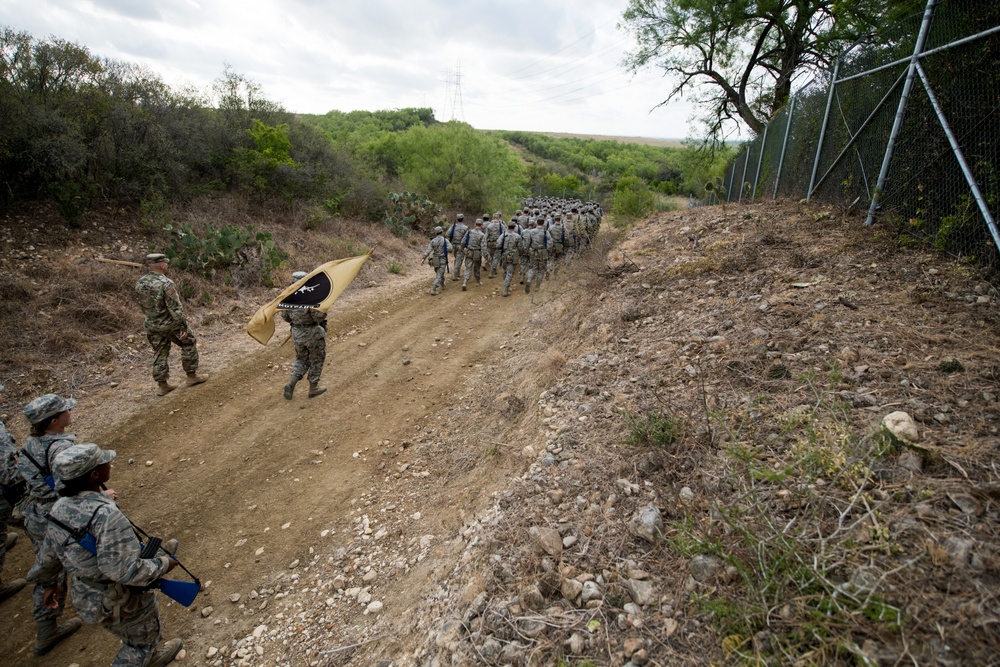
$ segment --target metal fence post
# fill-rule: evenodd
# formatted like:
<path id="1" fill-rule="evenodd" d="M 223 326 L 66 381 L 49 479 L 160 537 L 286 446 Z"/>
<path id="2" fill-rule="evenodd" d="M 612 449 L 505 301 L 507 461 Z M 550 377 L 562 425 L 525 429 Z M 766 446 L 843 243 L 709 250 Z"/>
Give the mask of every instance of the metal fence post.
<path id="1" fill-rule="evenodd" d="M 774 188 L 772 196 L 772 200 L 776 200 L 784 160 L 786 152 L 789 135 L 792 122 L 796 96 L 792 95 L 788 109 L 787 121 L 775 180 Z"/>
<path id="2" fill-rule="evenodd" d="M 726 191 L 726 199 L 727 203 L 731 202 L 731 195 L 733 187 L 735 180 L 735 171 L 737 159 L 734 159 L 732 167 L 730 171 L 730 181 L 729 186 Z"/>
<path id="3" fill-rule="evenodd" d="M 746 158 L 745 158 L 743 171 L 741 177 L 739 189 L 740 189 L 740 194 L 737 203 L 740 203 L 742 200 L 742 192 L 745 181 L 746 183 L 746 178 L 752 144 L 746 146 Z"/>
<path id="4" fill-rule="evenodd" d="M 756 190 L 759 180 L 763 156 L 764 151 L 766 144 L 768 132 L 771 123 L 768 123 L 764 130 L 761 141 L 757 166 L 751 196 L 751 201 L 753 201 Z"/>
<path id="5" fill-rule="evenodd" d="M 917 40 L 911 57 L 906 79 L 880 170 L 876 187 L 873 193 L 865 225 L 871 227 L 884 188 L 896 141 L 903 123 L 906 107 L 916 74 L 918 61 L 924 47 L 937 0 L 927 0 L 926 6 Z"/>
<path id="6" fill-rule="evenodd" d="M 942 109 L 931 87 L 929 79 L 919 61 L 917 61 L 916 68 L 924 86 L 925 90 L 944 131 L 965 178 L 973 194 L 979 208 L 988 226 L 996 246 L 1000 251 L 1000 232 L 997 227 L 996 222 L 980 189 L 974 173 L 968 165 L 963 153 Z"/>
<path id="7" fill-rule="evenodd" d="M 828 124 L 834 94 L 841 61 L 839 56 L 835 63 L 830 84 L 828 98 L 820 133 L 810 181 L 806 196 L 806 201 L 809 202 L 813 193 L 813 188 L 825 139 L 825 135 Z"/>

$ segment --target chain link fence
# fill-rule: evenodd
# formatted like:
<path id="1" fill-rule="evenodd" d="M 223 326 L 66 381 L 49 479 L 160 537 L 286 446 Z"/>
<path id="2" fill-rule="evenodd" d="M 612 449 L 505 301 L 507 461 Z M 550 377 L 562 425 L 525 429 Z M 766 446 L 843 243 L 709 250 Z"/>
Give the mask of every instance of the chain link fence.
<path id="1" fill-rule="evenodd" d="M 980 266 L 993 278 L 1000 277 L 1000 236 L 995 218 L 1000 207 L 1000 3 L 971 0 L 928 0 L 926 10 L 860 41 L 840 55 L 833 68 L 797 92 L 760 135 L 747 145 L 726 171 L 722 191 L 714 194 L 728 202 L 781 197 L 812 199 L 868 211 L 867 225 L 876 221 L 894 229 L 902 238 L 924 238 L 938 249 Z"/>

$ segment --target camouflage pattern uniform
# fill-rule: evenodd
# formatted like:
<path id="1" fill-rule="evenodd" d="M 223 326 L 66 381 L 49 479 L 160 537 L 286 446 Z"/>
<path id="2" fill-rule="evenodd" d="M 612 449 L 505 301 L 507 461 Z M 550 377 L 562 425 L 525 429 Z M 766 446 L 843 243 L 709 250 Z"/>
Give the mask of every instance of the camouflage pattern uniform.
<path id="1" fill-rule="evenodd" d="M 573 255 L 578 254 L 580 250 L 579 244 L 578 217 L 577 213 L 570 213 L 566 216 L 564 225 L 566 242 L 564 252 L 567 265 L 571 260 Z"/>
<path id="2" fill-rule="evenodd" d="M 504 272 L 504 285 L 502 296 L 510 296 L 510 285 L 515 271 L 521 260 L 521 254 L 522 238 L 513 228 L 508 227 L 507 231 L 499 237 L 495 244 L 495 246 L 501 255 Z"/>
<path id="3" fill-rule="evenodd" d="M 4 422 L 0 418 L 0 487 L 12 487 L 22 480 L 17 464 L 18 460 L 16 442 L 7 430 Z M 13 508 L 7 501 L 4 495 L 0 492 L 0 589 L 4 588 L 2 576 L 7 548 L 7 528 L 12 516 Z M 4 390 L 0 384 L 0 391 Z"/>
<path id="4" fill-rule="evenodd" d="M 463 216 L 460 215 L 457 221 L 450 226 L 445 235 L 449 243 L 454 249 L 454 271 L 453 269 L 451 280 L 455 281 L 459 280 L 459 276 L 464 260 L 464 250 L 461 242 L 470 228 L 463 223 Z"/>
<path id="5" fill-rule="evenodd" d="M 280 316 L 290 324 L 291 334 L 295 349 L 296 358 L 291 373 L 290 384 L 293 385 L 307 375 L 311 386 L 319 383 L 325 361 L 326 349 L 326 336 L 327 314 L 315 309 L 283 309 Z"/>
<path id="6" fill-rule="evenodd" d="M 483 245 L 484 258 L 489 267 L 489 278 L 495 277 L 498 266 L 500 262 L 500 254 L 496 248 L 496 241 L 504 232 L 504 226 L 502 221 L 498 215 L 494 215 L 493 219 L 485 224 L 483 230 L 486 236 Z"/>
<path id="7" fill-rule="evenodd" d="M 74 574 L 70 591 L 74 607 L 85 622 L 102 626 L 123 642 L 112 667 L 144 667 L 152 660 L 161 637 L 160 621 L 154 591 L 140 589 L 154 584 L 169 568 L 169 559 L 165 554 L 153 559 L 140 558 L 141 545 L 129 521 L 113 501 L 104 495 L 93 491 L 84 491 L 74 496 L 60 498 L 52 508 L 51 518 L 73 529 L 85 528 L 95 539 L 97 556 L 90 552 L 69 536 L 68 532 L 55 522 L 51 522 L 44 542 L 28 577 L 44 589 L 59 585 L 66 569 Z M 64 450 L 57 458 L 57 471 L 66 460 L 79 458 L 96 445 L 82 444 Z"/>
<path id="8" fill-rule="evenodd" d="M 524 284 L 525 280 L 525 276 L 529 265 L 529 251 L 526 243 L 521 244 L 519 267 L 519 284 Z M 518 226 L 517 230 L 519 235 L 524 238 L 525 233 L 533 227 L 533 218 L 526 212 L 518 217 Z"/>
<path id="9" fill-rule="evenodd" d="M 477 284 L 482 286 L 481 277 L 481 269 L 483 250 L 485 243 L 485 235 L 477 222 L 477 226 L 467 231 L 460 245 L 464 252 L 465 260 L 465 268 L 462 286 L 463 291 L 465 290 L 470 277 L 474 274 Z"/>
<path id="10" fill-rule="evenodd" d="M 559 264 L 562 260 L 565 248 L 566 232 L 561 220 L 561 216 L 557 215 L 553 221 L 548 227 L 548 231 L 552 239 L 552 245 L 549 253 L 548 260 L 547 275 L 550 271 L 553 278 L 558 278 Z"/>
<path id="11" fill-rule="evenodd" d="M 173 281 L 162 274 L 151 272 L 138 280 L 135 288 L 142 309 L 145 315 L 144 326 L 148 340 L 154 351 L 153 372 L 153 379 L 158 382 L 166 382 L 169 376 L 168 360 L 172 342 L 180 347 L 183 368 L 189 375 L 197 372 L 199 361 L 195 337 L 187 326 L 183 306 Z M 186 330 L 186 336 L 182 339 L 177 335 Z"/>
<path id="12" fill-rule="evenodd" d="M 539 223 L 541 219 L 536 219 L 536 226 L 528 230 L 522 235 L 523 243 L 528 252 L 529 260 L 529 268 L 526 275 L 525 292 L 530 293 L 533 280 L 536 290 L 540 289 L 546 269 L 548 258 L 548 251 L 552 244 L 552 238 Z"/>
<path id="13" fill-rule="evenodd" d="M 51 475 L 51 466 L 56 456 L 76 443 L 76 435 L 67 433 L 47 434 L 38 437 L 32 436 L 27 438 L 18 461 L 19 472 L 27 482 L 29 499 L 24 509 L 25 529 L 32 543 L 37 558 L 43 543 L 49 524 L 47 517 L 51 509 L 58 499 L 56 491 L 45 479 Z M 61 593 L 58 599 L 58 609 L 47 609 L 43 603 L 44 586 L 36 584 L 33 591 L 33 617 L 37 623 L 54 620 L 62 614 L 66 596 L 66 571 L 61 571 Z M 33 463 L 32 458 L 41 466 L 41 470 Z"/>
<path id="14" fill-rule="evenodd" d="M 425 260 L 431 257 L 429 264 L 435 271 L 435 278 L 432 287 L 431 294 L 436 295 L 439 287 L 443 290 L 445 286 L 445 273 L 448 268 L 448 253 L 452 250 L 452 246 L 443 235 L 439 234 L 429 241 L 428 247 L 423 256 Z"/>

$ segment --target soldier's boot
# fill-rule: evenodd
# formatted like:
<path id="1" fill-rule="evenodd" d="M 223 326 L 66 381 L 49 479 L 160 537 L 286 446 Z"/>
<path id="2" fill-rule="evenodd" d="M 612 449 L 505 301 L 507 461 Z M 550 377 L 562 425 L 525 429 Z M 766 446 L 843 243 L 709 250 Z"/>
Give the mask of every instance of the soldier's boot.
<path id="1" fill-rule="evenodd" d="M 78 618 L 73 618 L 61 624 L 57 624 L 57 619 L 49 619 L 37 623 L 37 635 L 34 647 L 34 654 L 40 656 L 45 655 L 61 641 L 76 632 L 82 625 L 82 620 Z"/>
<path id="2" fill-rule="evenodd" d="M 462 287 L 462 291 L 467 291 L 467 283 L 465 282 L 463 282 Z"/>
<path id="3" fill-rule="evenodd" d="M 510 295 L 509 288 L 508 290 L 505 286 L 504 290 L 501 295 L 503 297 L 509 297 Z"/>
<path id="4" fill-rule="evenodd" d="M 432 287 L 430 294 L 432 296 L 437 296 L 438 294 L 437 287 Z"/>
<path id="5" fill-rule="evenodd" d="M 197 375 L 197 372 L 189 372 L 186 376 L 186 380 L 185 382 L 186 386 L 192 386 L 197 385 L 203 383 L 207 381 L 207 377 Z"/>
<path id="6" fill-rule="evenodd" d="M 9 582 L 0 584 L 0 602 L 1 602 L 13 596 L 25 587 L 27 583 L 25 579 L 21 578 L 22 579 L 16 579 Z"/>
<path id="7" fill-rule="evenodd" d="M 5 538 L 6 542 L 5 549 L 9 551 L 17 542 L 20 536 L 16 533 L 7 533 Z"/>
<path id="8" fill-rule="evenodd" d="M 162 647 L 158 648 L 147 667 L 164 667 L 174 661 L 183 646 L 182 639 L 176 638 L 166 642 Z"/>
<path id="9" fill-rule="evenodd" d="M 327 391 L 327 388 L 318 386 L 318 382 L 314 383 L 310 381 L 310 386 L 308 396 L 310 398 L 318 396 L 322 394 Z"/>
<path id="10" fill-rule="evenodd" d="M 283 389 L 283 395 L 286 400 L 291 400 L 293 397 L 294 389 L 299 379 L 295 378 L 296 379 L 290 379 L 289 383 L 286 384 Z"/>
<path id="11" fill-rule="evenodd" d="M 157 396 L 163 396 L 171 392 L 177 388 L 176 386 L 170 384 L 165 380 L 161 381 L 158 381 L 158 389 Z"/>
<path id="12" fill-rule="evenodd" d="M 531 290 L 531 281 L 529 280 L 528 282 L 524 283 L 525 287 L 525 292 L 526 294 L 530 294 Z"/>

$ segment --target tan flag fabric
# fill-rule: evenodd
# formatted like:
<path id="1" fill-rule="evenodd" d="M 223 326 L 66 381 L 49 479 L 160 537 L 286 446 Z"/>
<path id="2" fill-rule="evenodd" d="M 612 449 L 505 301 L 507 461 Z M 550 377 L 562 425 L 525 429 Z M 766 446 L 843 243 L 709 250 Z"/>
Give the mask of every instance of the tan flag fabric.
<path id="1" fill-rule="evenodd" d="M 248 324 L 247 333 L 260 343 L 266 345 L 274 333 L 274 316 L 279 309 L 316 309 L 326 313 L 333 303 L 353 280 L 373 251 L 363 255 L 331 261 L 315 269 L 304 278 L 289 286 L 276 298 L 258 310 Z"/>

